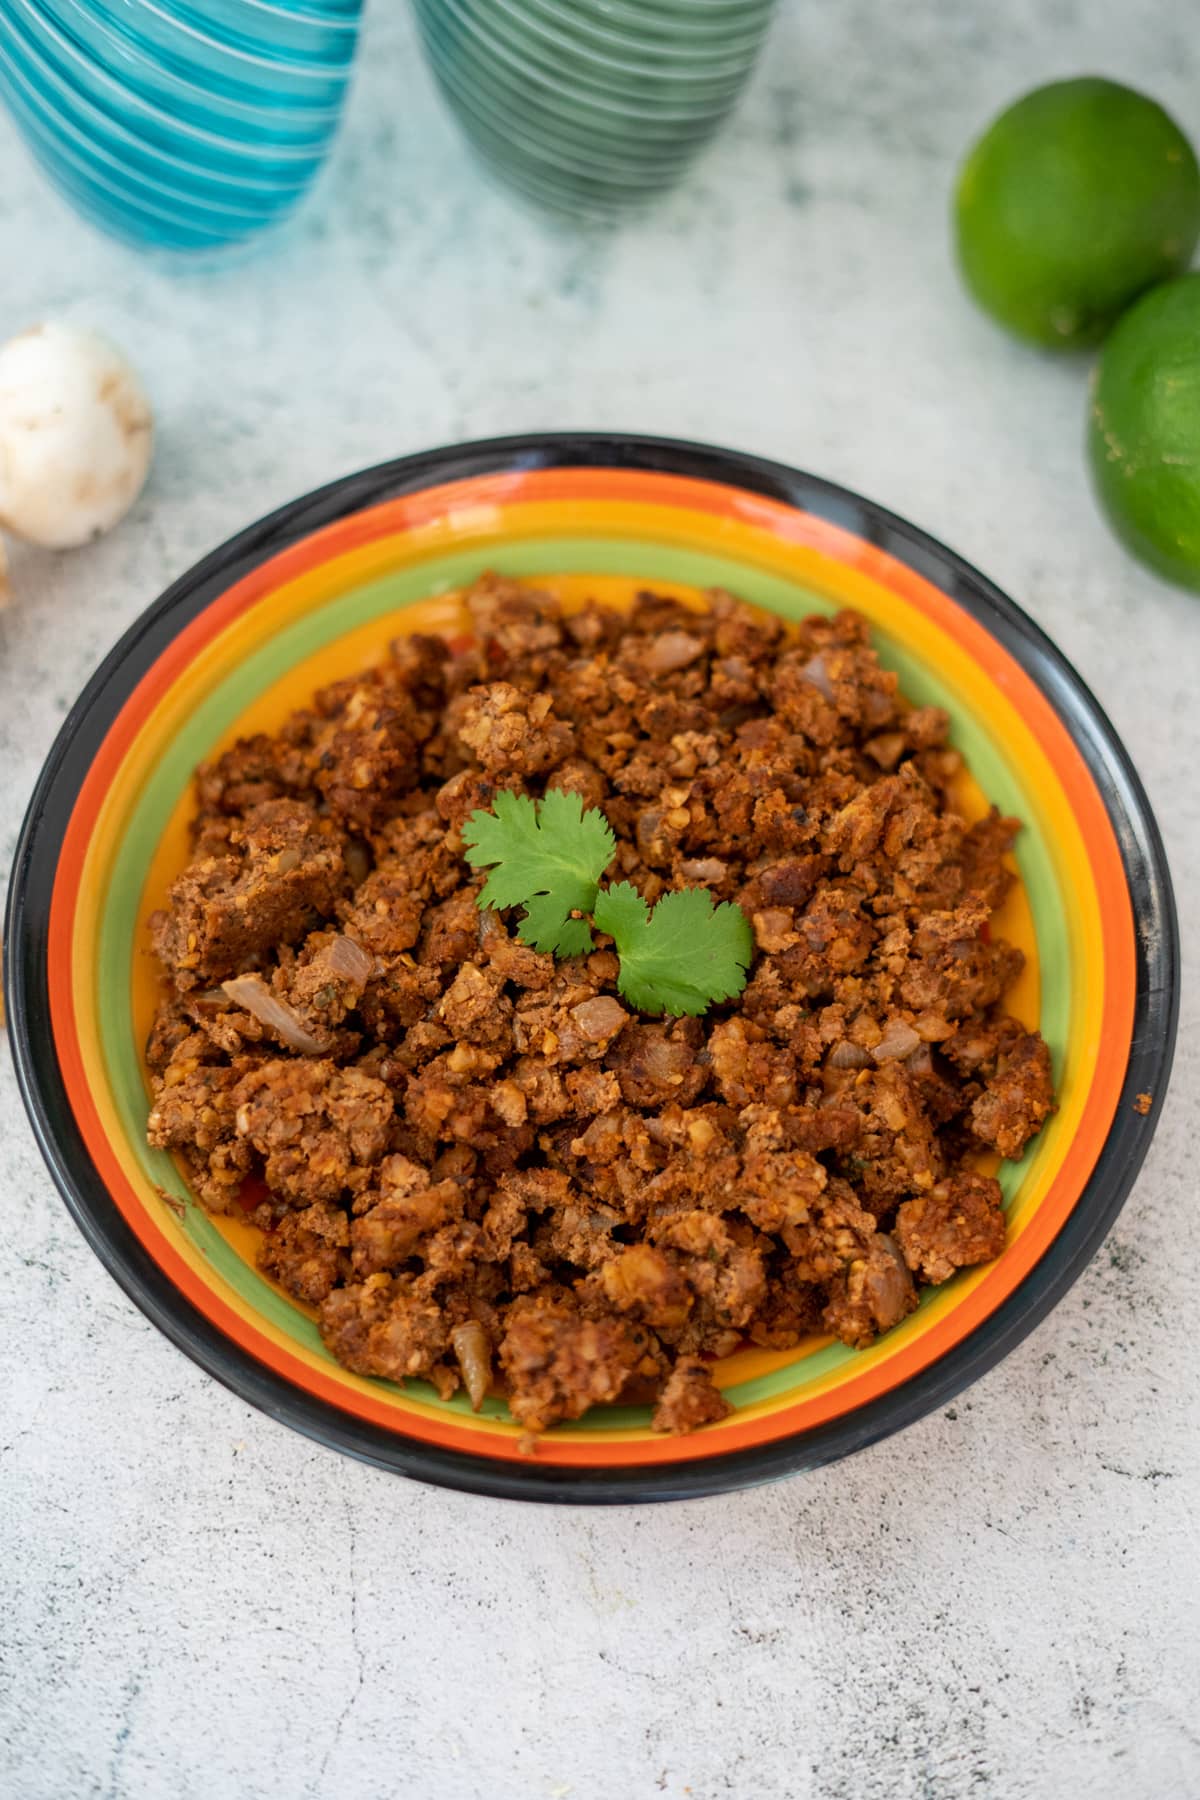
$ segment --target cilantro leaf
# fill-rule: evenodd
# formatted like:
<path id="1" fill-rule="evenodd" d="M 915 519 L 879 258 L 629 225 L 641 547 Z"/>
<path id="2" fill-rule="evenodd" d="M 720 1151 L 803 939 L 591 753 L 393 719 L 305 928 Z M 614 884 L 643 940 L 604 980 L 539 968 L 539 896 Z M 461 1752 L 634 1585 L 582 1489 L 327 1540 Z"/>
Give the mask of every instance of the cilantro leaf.
<path id="1" fill-rule="evenodd" d="M 744 912 L 731 902 L 715 905 L 707 889 L 693 888 L 665 894 L 650 911 L 631 884 L 622 882 L 598 893 L 592 913 L 597 927 L 613 937 L 620 960 L 618 991 L 641 1011 L 679 1015 L 702 1015 L 713 1001 L 731 998 L 742 991 L 753 952 L 752 933 Z"/>
<path id="2" fill-rule="evenodd" d="M 687 889 L 662 896 L 652 911 L 628 881 L 600 890 L 599 881 L 616 852 L 614 835 L 600 810 L 583 808 L 581 797 L 552 788 L 540 802 L 505 790 L 497 792 L 492 812 L 474 811 L 462 826 L 465 858 L 472 866 L 490 869 L 477 901 L 481 908 L 524 906 L 518 936 L 535 949 L 562 957 L 586 955 L 593 942 L 589 919 L 614 939 L 619 958 L 618 991 L 641 1011 L 677 1016 L 703 1014 L 714 1000 L 728 999 L 743 991 L 753 950 L 750 926 L 740 907 L 727 903 L 716 905 L 707 889 Z"/>
<path id="3" fill-rule="evenodd" d="M 560 958 L 585 955 L 593 948 L 592 934 L 587 919 L 564 918 L 561 902 L 555 895 L 534 895 L 528 901 L 520 923 L 519 938 L 537 949 L 550 949 Z"/>
<path id="4" fill-rule="evenodd" d="M 624 881 L 609 886 L 598 895 L 594 907 L 595 922 L 598 928 L 612 937 L 619 955 L 625 955 L 625 949 L 632 946 L 638 937 L 648 929 L 650 914 L 649 905 L 629 882 Z"/>
<path id="5" fill-rule="evenodd" d="M 584 955 L 593 942 L 586 920 L 575 915 L 590 913 L 596 899 L 598 880 L 615 853 L 615 839 L 604 815 L 596 809 L 584 810 L 580 796 L 551 788 L 540 802 L 503 790 L 496 794 L 491 813 L 476 809 L 462 826 L 465 859 L 474 867 L 491 867 L 478 901 L 480 907 L 526 906 L 519 929 L 520 939 L 538 950 L 564 956 Z"/>

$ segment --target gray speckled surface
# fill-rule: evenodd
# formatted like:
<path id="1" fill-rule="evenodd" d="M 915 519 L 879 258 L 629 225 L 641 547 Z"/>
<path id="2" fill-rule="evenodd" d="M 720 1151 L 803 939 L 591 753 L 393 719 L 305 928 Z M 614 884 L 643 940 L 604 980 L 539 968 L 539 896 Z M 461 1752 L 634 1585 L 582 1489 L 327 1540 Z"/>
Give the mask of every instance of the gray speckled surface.
<path id="1" fill-rule="evenodd" d="M 103 1273 L 57 1201 L 0 1062 L 0 1354 L 0 1791 L 14 1800 L 343 1800 L 656 1800 L 877 1800 L 1042 1797 L 1077 1788 L 1098 1800 L 1200 1795 L 1195 1137 L 1200 1129 L 1200 1012 L 1189 988 L 1173 1089 L 1147 1166 L 1110 1242 L 1049 1321 L 953 1407 L 845 1465 L 759 1492 L 677 1508 L 597 1514 L 515 1508 L 424 1490 L 321 1451 L 244 1407 L 161 1339 Z M 687 189 L 619 236 L 588 241 L 542 225 L 481 183 L 436 103 L 396 1 L 376 0 L 355 105 L 335 166 L 303 221 L 263 260 L 206 277 L 164 275 L 77 226 L 0 124 L 0 338 L 46 312 L 100 323 L 137 354 L 162 421 L 156 472 L 133 517 L 109 540 L 76 557 L 15 559 L 16 602 L 0 623 L 0 852 L 8 859 L 28 790 L 67 706 L 104 649 L 168 579 L 250 517 L 339 472 L 429 442 L 544 425 L 603 425 L 691 434 L 779 455 L 867 491 L 959 547 L 1027 605 L 1076 662 L 1123 732 L 1160 811 L 1195 961 L 1200 870 L 1199 603 L 1154 583 L 1116 550 L 1091 505 L 1080 452 L 1086 369 L 1012 346 L 961 299 L 946 258 L 945 205 L 956 154 L 990 111 L 1035 80 L 1085 70 L 1118 74 L 1155 92 L 1197 131 L 1200 52 L 1176 0 L 876 4 L 788 7 L 742 115 Z"/>

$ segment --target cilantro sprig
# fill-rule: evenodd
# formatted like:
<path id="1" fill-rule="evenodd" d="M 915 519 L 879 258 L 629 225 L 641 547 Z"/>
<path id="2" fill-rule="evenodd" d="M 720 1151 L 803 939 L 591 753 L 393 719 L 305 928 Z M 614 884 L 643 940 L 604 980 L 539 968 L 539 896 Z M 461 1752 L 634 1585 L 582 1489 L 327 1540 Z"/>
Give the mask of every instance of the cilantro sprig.
<path id="1" fill-rule="evenodd" d="M 492 813 L 476 809 L 461 827 L 466 859 L 472 866 L 492 869 L 478 899 L 479 908 L 505 908 L 524 904 L 519 937 L 535 949 L 565 957 L 582 955 L 592 948 L 593 939 L 585 917 L 593 908 L 600 878 L 616 851 L 615 839 L 605 817 L 593 808 L 584 813 L 580 795 L 551 788 L 541 802 L 503 790 L 496 794 Z"/>
<path id="2" fill-rule="evenodd" d="M 618 990 L 638 1010 L 675 1016 L 703 1014 L 712 1002 L 735 997 L 744 987 L 754 947 L 745 913 L 733 903 L 715 904 L 708 889 L 692 888 L 665 894 L 652 909 L 628 881 L 601 888 L 600 881 L 617 848 L 610 826 L 598 809 L 584 809 L 580 797 L 551 788 L 540 802 L 504 791 L 497 794 L 493 812 L 474 811 L 461 828 L 467 862 L 490 871 L 477 900 L 481 909 L 523 906 L 518 938 L 536 949 L 562 957 L 581 956 L 594 946 L 590 923 L 613 939 L 619 960 Z"/>
<path id="3" fill-rule="evenodd" d="M 735 997 L 744 987 L 753 949 L 750 925 L 741 909 L 734 903 L 715 904 L 708 889 L 692 888 L 666 893 L 651 909 L 630 883 L 623 882 L 599 891 L 593 911 L 596 926 L 614 938 L 620 961 L 618 991 L 641 1011 L 682 1015 L 702 1015 L 712 1002 Z"/>

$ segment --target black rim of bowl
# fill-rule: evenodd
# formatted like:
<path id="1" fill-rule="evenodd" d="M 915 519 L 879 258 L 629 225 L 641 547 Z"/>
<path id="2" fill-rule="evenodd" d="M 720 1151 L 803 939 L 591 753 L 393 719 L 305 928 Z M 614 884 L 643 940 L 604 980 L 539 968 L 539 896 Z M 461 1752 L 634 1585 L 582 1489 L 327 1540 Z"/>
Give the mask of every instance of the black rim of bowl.
<path id="1" fill-rule="evenodd" d="M 5 970 L 12 1047 L 21 1092 L 49 1171 L 86 1239 L 123 1290 L 178 1347 L 242 1398 L 313 1439 L 383 1468 L 454 1489 L 502 1498 L 610 1504 L 701 1497 L 812 1469 L 863 1448 L 945 1404 L 1004 1357 L 1062 1297 L 1097 1250 L 1122 1206 L 1147 1150 L 1166 1093 L 1180 996 L 1178 929 L 1163 844 L 1139 779 L 1110 722 L 1066 659 L 1024 612 L 962 558 L 898 517 L 836 484 L 751 455 L 682 441 L 608 433 L 561 432 L 492 439 L 419 453 L 351 474 L 292 502 L 238 534 L 187 572 L 139 617 L 103 662 L 69 713 L 39 778 L 20 835 L 8 897 Z M 49 905 L 62 838 L 82 780 L 113 719 L 141 675 L 182 628 L 239 577 L 305 536 L 356 511 L 430 486 L 475 476 L 575 466 L 659 471 L 740 487 L 813 513 L 860 536 L 923 575 L 986 627 L 1038 684 L 1074 739 L 1098 785 L 1122 854 L 1134 914 L 1137 964 L 1135 1019 L 1123 1089 L 1096 1166 L 1067 1221 L 1039 1262 L 1002 1304 L 944 1357 L 871 1403 L 815 1428 L 758 1446 L 692 1461 L 602 1469 L 549 1466 L 533 1456 L 514 1463 L 435 1446 L 365 1422 L 298 1389 L 236 1345 L 182 1295 L 128 1227 L 89 1157 L 68 1103 L 51 1035 L 46 971 Z M 1154 1097 L 1148 1117 L 1133 1106 L 1143 1091 Z"/>

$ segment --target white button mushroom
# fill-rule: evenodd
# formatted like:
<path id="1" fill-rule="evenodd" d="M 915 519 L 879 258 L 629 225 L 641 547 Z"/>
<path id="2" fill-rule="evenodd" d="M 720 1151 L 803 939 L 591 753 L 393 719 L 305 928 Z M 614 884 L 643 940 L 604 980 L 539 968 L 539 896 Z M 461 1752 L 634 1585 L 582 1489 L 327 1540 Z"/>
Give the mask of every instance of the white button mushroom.
<path id="1" fill-rule="evenodd" d="M 116 348 L 95 333 L 64 323 L 44 323 L 22 333 L 0 349 L 0 527 L 43 547 L 64 548 L 80 545 L 112 528 L 126 513 L 143 487 L 151 457 L 153 432 L 150 407 L 137 376 Z"/>

